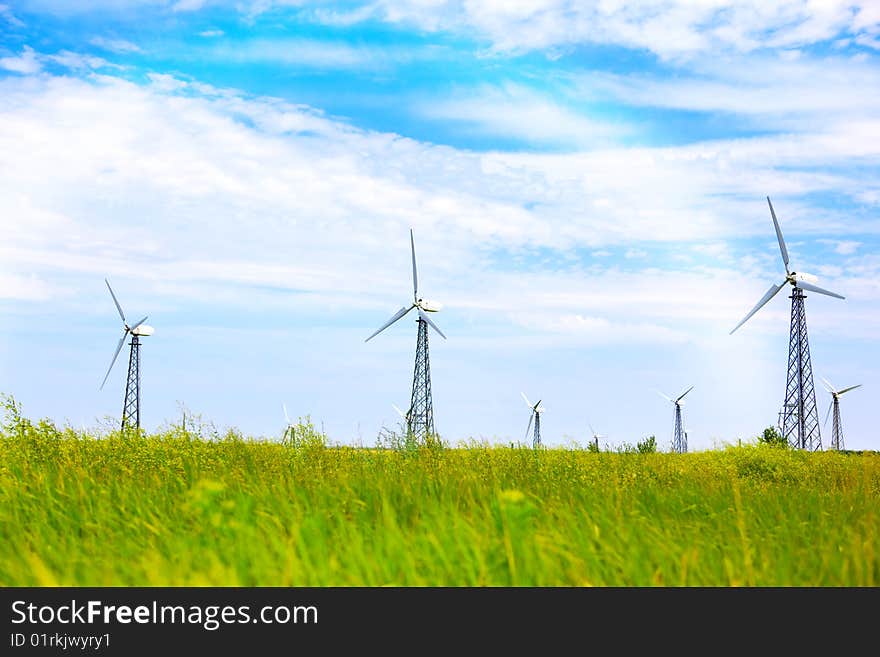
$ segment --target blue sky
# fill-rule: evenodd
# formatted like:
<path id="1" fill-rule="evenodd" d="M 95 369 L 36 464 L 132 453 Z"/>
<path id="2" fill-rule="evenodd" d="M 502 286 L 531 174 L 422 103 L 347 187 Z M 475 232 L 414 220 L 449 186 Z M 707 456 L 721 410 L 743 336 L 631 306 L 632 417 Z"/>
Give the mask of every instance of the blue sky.
<path id="1" fill-rule="evenodd" d="M 15 396 L 29 415 L 88 427 L 116 421 L 121 411 L 126 366 L 122 355 L 103 390 L 98 390 L 122 329 L 103 279 L 107 276 L 130 319 L 148 314 L 157 333 L 144 340 L 142 422 L 148 430 L 179 420 L 181 405 L 217 425 L 272 438 L 284 431 L 283 402 L 293 417 L 309 415 L 337 443 L 374 444 L 381 428 L 398 426 L 392 404 L 407 407 L 417 327 L 408 317 L 368 343 L 363 341 L 410 298 L 409 229 L 414 231 L 422 292 L 444 304 L 435 320 L 449 339 L 430 335 L 436 429 L 448 440 L 523 441 L 529 417 L 520 391 L 547 407 L 541 424 L 547 445 L 587 444 L 591 424 L 609 447 L 656 435 L 661 450 L 670 448 L 673 409 L 655 390 L 674 396 L 694 384 L 684 411 L 692 451 L 751 438 L 776 420 L 786 384 L 789 302 L 782 292 L 733 335 L 728 332 L 784 273 L 765 197 L 773 199 L 795 270 L 816 274 L 819 285 L 847 296 L 844 301 L 811 294 L 806 302 L 814 372 L 840 387 L 863 384 L 841 400 L 846 448 L 880 450 L 880 437 L 869 415 L 880 384 L 880 256 L 880 6 L 870 2 L 655 1 L 639 3 L 526 0 L 519 2 L 308 2 L 163 0 L 70 2 L 0 0 L 0 389 Z M 816 379 L 822 420 L 831 398 Z"/>

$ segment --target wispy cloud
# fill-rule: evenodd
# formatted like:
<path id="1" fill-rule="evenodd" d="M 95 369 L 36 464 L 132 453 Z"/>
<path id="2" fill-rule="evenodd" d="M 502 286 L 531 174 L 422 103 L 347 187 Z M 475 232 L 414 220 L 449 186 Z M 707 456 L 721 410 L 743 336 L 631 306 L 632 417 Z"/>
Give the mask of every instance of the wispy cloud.
<path id="1" fill-rule="evenodd" d="M 90 39 L 89 43 L 105 50 L 119 54 L 140 53 L 144 51 L 137 45 L 127 40 L 115 38 L 109 38 L 97 36 Z"/>
<path id="2" fill-rule="evenodd" d="M 33 74 L 39 72 L 42 67 L 35 51 L 30 46 L 24 46 L 20 55 L 16 56 L 9 56 L 0 58 L 0 69 L 22 74 Z"/>
<path id="3" fill-rule="evenodd" d="M 10 25 L 14 27 L 24 27 L 25 23 L 16 17 L 8 5 L 4 4 L 0 4 L 0 20 L 6 21 Z"/>
<path id="4" fill-rule="evenodd" d="M 688 73 L 669 74 L 661 71 L 652 73 L 614 74 L 600 72 L 575 75 L 580 92 L 585 98 L 610 97 L 626 104 L 644 107 L 657 107 L 711 113 L 725 113 L 767 129 L 818 129 L 829 124 L 857 119 L 872 119 L 880 110 L 880 96 L 873 91 L 880 86 L 880 75 L 874 58 L 835 56 L 804 56 L 793 60 L 774 56 L 757 55 L 730 59 L 719 59 L 694 65 Z M 760 76 L 753 75 L 756 70 L 762 71 Z"/>
<path id="5" fill-rule="evenodd" d="M 291 66 L 325 69 L 345 70 L 368 69 L 382 69 L 423 56 L 411 49 L 393 46 L 365 46 L 353 45 L 340 41 L 329 41 L 301 38 L 276 39 L 266 38 L 260 38 L 234 42 L 225 42 L 211 46 L 206 55 L 226 61 L 255 63 L 268 62 Z"/>
<path id="6" fill-rule="evenodd" d="M 852 255 L 858 250 L 862 243 L 858 241 L 848 240 L 819 239 L 818 242 L 823 244 L 827 244 L 832 246 L 835 253 L 842 255 Z"/>
<path id="7" fill-rule="evenodd" d="M 593 118 L 554 101 L 522 85 L 508 83 L 495 86 L 484 86 L 442 98 L 434 98 L 418 102 L 412 109 L 422 117 L 459 123 L 461 129 L 504 138 L 512 138 L 533 143 L 564 147 L 569 150 L 611 142 L 631 131 L 627 126 Z"/>
<path id="8" fill-rule="evenodd" d="M 821 3 L 806 3 L 799 0 L 785 0 L 769 3 L 758 0 L 735 0 L 701 3 L 684 0 L 662 0 L 646 3 L 628 3 L 569 0 L 535 0 L 520 3 L 500 2 L 463 3 L 450 0 L 427 2 L 412 0 L 380 0 L 356 9 L 325 9 L 315 15 L 337 24 L 376 19 L 395 24 L 409 24 L 428 31 L 452 31 L 469 34 L 490 42 L 494 50 L 504 52 L 555 48 L 589 43 L 608 44 L 649 51 L 668 59 L 692 58 L 703 52 L 749 52 L 766 48 L 792 48 L 829 41 L 844 33 L 862 39 L 876 35 L 879 22 L 875 3 L 866 1 L 833 0 Z"/>
<path id="9" fill-rule="evenodd" d="M 99 57 L 64 50 L 55 54 L 42 56 L 44 60 L 53 62 L 63 67 L 74 70 L 82 71 L 105 68 L 123 69 L 120 65 L 113 64 Z"/>

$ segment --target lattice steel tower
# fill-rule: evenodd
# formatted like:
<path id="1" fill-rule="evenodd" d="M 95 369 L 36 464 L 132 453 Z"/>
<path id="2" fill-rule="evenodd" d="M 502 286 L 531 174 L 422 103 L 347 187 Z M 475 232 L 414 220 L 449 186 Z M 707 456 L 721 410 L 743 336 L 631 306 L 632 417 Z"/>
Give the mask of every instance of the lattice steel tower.
<path id="1" fill-rule="evenodd" d="M 139 352 L 140 344 L 139 338 L 151 335 L 155 332 L 152 327 L 144 324 L 147 318 L 146 316 L 132 326 L 129 326 L 119 303 L 108 281 L 104 279 L 106 283 L 123 323 L 124 331 L 119 341 L 112 360 L 100 388 L 103 388 L 122 348 L 127 335 L 131 335 L 129 364 L 121 424 L 121 429 L 132 428 L 138 429 L 140 425 L 140 356 Z"/>
<path id="2" fill-rule="evenodd" d="M 805 296 L 800 288 L 795 286 L 790 297 L 792 301 L 789 352 L 786 388 L 782 426 L 782 435 L 792 447 L 814 451 L 821 449 L 821 439 L 808 340 L 804 303 Z"/>
<path id="3" fill-rule="evenodd" d="M 419 438 L 424 438 L 435 433 L 432 399 L 428 339 L 428 325 L 442 337 L 447 338 L 426 313 L 440 311 L 441 305 L 419 297 L 416 261 L 413 233 L 411 229 L 411 245 L 413 288 L 413 301 L 411 305 L 403 307 L 382 326 L 364 341 L 368 341 L 404 316 L 415 308 L 418 314 L 417 324 L 418 330 L 410 409 L 404 416 L 406 420 L 408 432 Z"/>
<path id="4" fill-rule="evenodd" d="M 431 388 L 428 335 L 428 323 L 420 317 L 417 319 L 418 331 L 410 410 L 407 417 L 408 431 L 416 436 L 434 435 L 434 425 Z"/>
<path id="5" fill-rule="evenodd" d="M 823 378 L 822 380 L 826 387 L 832 398 L 825 420 L 826 425 L 830 413 L 832 416 L 832 433 L 831 448 L 837 450 L 845 450 L 839 406 L 839 397 L 845 393 L 856 388 L 861 387 L 861 384 L 845 388 L 841 390 L 836 390 L 828 380 Z"/>
<path id="6" fill-rule="evenodd" d="M 130 356 L 128 373 L 122 418 L 121 428 L 131 427 L 140 428 L 140 383 L 139 350 L 140 344 L 138 334 L 133 334 L 130 343 Z"/>
<path id="7" fill-rule="evenodd" d="M 687 453 L 687 440 L 682 428 L 681 409 L 680 405 L 676 403 L 673 437 L 673 451 L 679 453 Z"/>
<path id="8" fill-rule="evenodd" d="M 693 385 L 675 399 L 669 397 L 657 390 L 659 395 L 671 402 L 674 406 L 673 434 L 672 441 L 672 451 L 676 453 L 687 453 L 687 433 L 683 430 L 682 415 L 683 398 L 695 387 Z"/>
<path id="9" fill-rule="evenodd" d="M 790 271 L 788 254 L 779 224 L 769 197 L 768 201 L 786 274 L 785 278 L 780 284 L 771 286 L 764 296 L 730 333 L 734 332 L 771 299 L 788 283 L 792 286 L 790 336 L 786 391 L 781 424 L 782 435 L 791 446 L 811 451 L 821 450 L 821 439 L 813 380 L 804 303 L 804 289 L 844 300 L 843 296 L 814 285 L 816 277 L 809 274 Z"/>

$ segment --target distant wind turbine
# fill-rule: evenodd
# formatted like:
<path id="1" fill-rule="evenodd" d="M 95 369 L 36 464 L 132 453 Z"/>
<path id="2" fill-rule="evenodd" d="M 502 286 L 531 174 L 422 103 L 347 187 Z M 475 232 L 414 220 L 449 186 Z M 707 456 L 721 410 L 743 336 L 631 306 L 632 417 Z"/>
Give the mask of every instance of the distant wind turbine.
<path id="1" fill-rule="evenodd" d="M 525 438 L 526 436 L 527 439 L 534 420 L 534 430 L 532 442 L 533 449 L 541 445 L 540 424 L 540 418 L 545 409 L 541 405 L 541 399 L 533 405 L 522 391 L 521 394 L 526 404 L 531 410 Z"/>
<path id="2" fill-rule="evenodd" d="M 129 364 L 121 425 L 123 430 L 127 427 L 140 428 L 140 361 L 139 357 L 140 337 L 145 337 L 153 334 L 155 329 L 144 324 L 148 316 L 146 316 L 131 326 L 128 324 L 122 309 L 107 279 L 105 278 L 106 284 L 123 323 L 123 334 L 119 341 L 110 365 L 100 387 L 102 390 L 106 382 L 125 341 L 126 336 L 131 335 Z"/>
<path id="3" fill-rule="evenodd" d="M 683 399 L 694 387 L 693 385 L 674 400 L 659 391 L 657 393 L 675 406 L 674 415 L 674 424 L 672 446 L 672 451 L 679 453 L 687 453 L 687 434 L 683 429 L 681 408 L 684 404 Z"/>
<path id="4" fill-rule="evenodd" d="M 590 423 L 588 421 L 588 425 L 590 429 L 593 443 L 598 451 L 599 445 L 599 438 L 604 438 L 608 436 L 602 435 L 597 433 Z"/>
<path id="5" fill-rule="evenodd" d="M 824 422 L 826 425 L 829 415 L 833 411 L 831 447 L 836 450 L 840 450 L 844 449 L 844 445 L 841 420 L 840 421 L 839 401 L 839 397 L 845 393 L 862 386 L 860 384 L 854 385 L 837 391 L 827 379 L 821 378 L 832 398 Z"/>

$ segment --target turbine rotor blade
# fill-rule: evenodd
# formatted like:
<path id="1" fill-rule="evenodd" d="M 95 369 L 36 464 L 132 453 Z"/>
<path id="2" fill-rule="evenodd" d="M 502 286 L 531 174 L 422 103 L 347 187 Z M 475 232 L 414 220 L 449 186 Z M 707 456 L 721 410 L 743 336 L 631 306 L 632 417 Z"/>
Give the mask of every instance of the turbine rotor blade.
<path id="1" fill-rule="evenodd" d="M 859 387 L 863 384 L 857 384 L 859 385 L 852 386 L 844 389 L 838 392 L 838 396 L 844 393 Z"/>
<path id="2" fill-rule="evenodd" d="M 524 392 L 521 392 L 521 395 L 523 398 L 528 407 L 532 408 L 533 406 L 529 401 Z"/>
<path id="3" fill-rule="evenodd" d="M 411 228 L 411 243 L 412 265 L 413 280 L 414 298 L 415 301 L 418 301 L 418 283 L 417 276 L 416 259 L 414 245 L 414 241 L 413 232 Z"/>
<path id="4" fill-rule="evenodd" d="M 365 343 L 387 328 L 406 314 L 415 307 L 415 303 L 409 307 L 403 307 L 390 319 L 376 331 L 365 340 Z"/>
<path id="5" fill-rule="evenodd" d="M 827 422 L 831 412 L 833 405 L 833 398 L 832 400 L 829 404 L 828 411 L 826 412 L 826 416 L 824 422 L 823 421 L 823 426 L 827 425 Z"/>
<path id="6" fill-rule="evenodd" d="M 118 301 L 108 281 L 105 277 L 105 282 L 110 292 L 114 302 L 116 306 L 120 316 L 124 324 L 126 324 L 126 320 L 124 314 Z"/>
<path id="7" fill-rule="evenodd" d="M 424 312 L 421 308 L 418 308 L 419 317 L 429 324 L 440 336 L 446 339 L 446 336 L 442 332 Z"/>
<path id="8" fill-rule="evenodd" d="M 789 258 L 780 227 L 771 202 L 768 195 L 767 199 L 770 209 L 782 257 L 787 275 L 789 272 Z"/>
<path id="9" fill-rule="evenodd" d="M 529 418 L 529 422 L 527 428 L 524 439 L 527 439 L 531 428 L 533 416 L 534 416 L 534 413 L 531 413 Z"/>
<path id="10" fill-rule="evenodd" d="M 126 330 L 123 335 L 120 339 L 112 360 L 110 365 L 99 389 L 103 389 L 104 385 L 121 350 L 124 343 L 125 338 L 128 331 Z"/>
<path id="11" fill-rule="evenodd" d="M 730 332 L 731 335 L 750 318 L 762 307 L 774 297 L 782 288 L 785 285 L 786 281 L 782 281 L 784 282 L 778 285 L 771 285 L 771 286 L 762 298 L 754 307 Z"/>
<path id="12" fill-rule="evenodd" d="M 693 385 L 689 388 L 676 399 L 676 402 L 681 402 L 679 401 L 695 387 Z"/>
<path id="13" fill-rule="evenodd" d="M 286 408 L 286 404 L 282 403 L 285 418 L 287 425 L 290 425 L 290 420 L 287 409 Z"/>
<path id="14" fill-rule="evenodd" d="M 140 320 L 134 325 L 129 328 L 129 331 L 132 332 L 142 324 L 148 319 L 148 316 L 146 316 Z"/>
<path id="15" fill-rule="evenodd" d="M 406 414 L 394 404 L 391 404 L 395 411 L 399 414 L 402 419 L 406 420 Z"/>
<path id="16" fill-rule="evenodd" d="M 663 398 L 670 402 L 675 403 L 674 401 L 663 393 L 658 390 L 656 390 L 654 391 Z"/>
<path id="17" fill-rule="evenodd" d="M 834 387 L 829 380 L 824 377 L 820 377 L 825 386 L 828 390 L 832 394 L 836 392 L 834 388 Z"/>
<path id="18" fill-rule="evenodd" d="M 796 286 L 802 289 L 811 291 L 836 298 L 845 299 L 845 297 L 836 293 L 826 290 L 810 283 L 798 280 Z"/>

